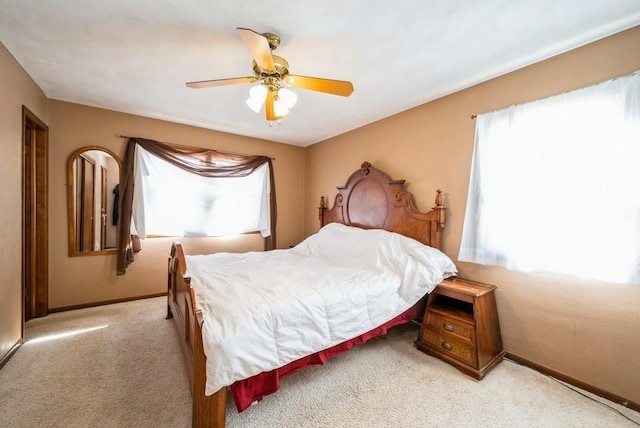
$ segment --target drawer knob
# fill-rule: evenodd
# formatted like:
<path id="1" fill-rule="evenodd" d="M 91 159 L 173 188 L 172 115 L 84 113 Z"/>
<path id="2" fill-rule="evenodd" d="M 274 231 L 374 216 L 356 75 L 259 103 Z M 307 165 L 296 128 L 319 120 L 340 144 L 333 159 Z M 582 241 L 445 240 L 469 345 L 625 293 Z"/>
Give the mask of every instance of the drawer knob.
<path id="1" fill-rule="evenodd" d="M 446 323 L 443 324 L 443 329 L 447 331 L 452 332 L 454 331 L 454 326 L 450 324 Z"/>
<path id="2" fill-rule="evenodd" d="M 451 351 L 453 347 L 452 346 L 450 343 L 446 342 L 442 342 L 441 345 L 443 348 L 449 351 Z"/>

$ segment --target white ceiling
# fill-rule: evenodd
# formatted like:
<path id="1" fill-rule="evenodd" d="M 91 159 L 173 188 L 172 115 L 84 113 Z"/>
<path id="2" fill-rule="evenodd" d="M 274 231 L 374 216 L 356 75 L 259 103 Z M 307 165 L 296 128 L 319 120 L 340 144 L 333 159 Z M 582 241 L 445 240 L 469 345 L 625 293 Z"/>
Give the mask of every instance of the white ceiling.
<path id="1" fill-rule="evenodd" d="M 513 70 L 640 24 L 640 0 L 326 0 L 320 1 L 286 0 L 261 1 L 181 0 L 0 0 L 0 40 L 50 99 L 56 99 L 301 146 L 307 146 Z M 249 84 L 193 90 L 185 87 L 185 82 L 252 75 L 250 54 L 234 30 L 244 26 L 261 33 L 274 32 L 283 40 L 276 53 L 288 60 L 292 74 L 353 81 L 355 92 L 347 98 L 297 89 L 298 102 L 281 124 L 269 127 L 263 114 L 255 114 L 243 103 L 248 96 Z"/>

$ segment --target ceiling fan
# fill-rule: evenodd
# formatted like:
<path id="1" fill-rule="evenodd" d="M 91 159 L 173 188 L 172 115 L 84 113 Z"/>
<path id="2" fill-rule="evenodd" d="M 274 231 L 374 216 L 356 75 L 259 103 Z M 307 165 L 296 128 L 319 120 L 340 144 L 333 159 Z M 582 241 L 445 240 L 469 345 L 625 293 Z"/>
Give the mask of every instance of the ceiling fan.
<path id="1" fill-rule="evenodd" d="M 251 88 L 247 103 L 257 114 L 265 104 L 266 121 L 273 121 L 280 120 L 296 102 L 296 94 L 284 87 L 288 85 L 299 88 L 347 97 L 353 92 L 352 82 L 289 74 L 289 65 L 285 59 L 271 53 L 280 45 L 280 37 L 272 33 L 261 34 L 247 28 L 236 28 L 237 33 L 253 56 L 253 76 L 188 82 L 186 86 L 190 88 L 203 88 L 227 85 L 260 82 L 260 84 Z"/>

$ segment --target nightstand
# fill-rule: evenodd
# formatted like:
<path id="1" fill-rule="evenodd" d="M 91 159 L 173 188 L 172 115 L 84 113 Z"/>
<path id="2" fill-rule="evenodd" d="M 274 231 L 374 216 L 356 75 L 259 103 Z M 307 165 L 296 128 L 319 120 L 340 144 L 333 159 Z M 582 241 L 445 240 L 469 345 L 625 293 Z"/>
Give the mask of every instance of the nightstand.
<path id="1" fill-rule="evenodd" d="M 489 370 L 503 359 L 504 354 L 501 337 L 495 297 L 495 286 L 462 279 L 457 278 L 444 280 L 429 294 L 418 340 L 416 342 L 417 349 L 446 361 L 477 380 L 482 379 Z"/>

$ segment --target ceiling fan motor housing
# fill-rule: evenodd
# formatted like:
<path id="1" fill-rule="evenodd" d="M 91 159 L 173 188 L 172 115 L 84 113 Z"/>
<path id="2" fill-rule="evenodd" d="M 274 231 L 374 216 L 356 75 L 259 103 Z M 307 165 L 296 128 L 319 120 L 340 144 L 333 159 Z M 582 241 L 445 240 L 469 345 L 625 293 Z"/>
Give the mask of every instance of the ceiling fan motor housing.
<path id="1" fill-rule="evenodd" d="M 268 70 L 264 69 L 257 64 L 255 60 L 253 62 L 253 70 L 255 74 L 258 78 L 263 79 L 268 77 L 272 77 L 280 79 L 283 79 L 289 72 L 288 68 L 289 66 L 288 62 L 283 58 L 276 55 L 273 55 L 274 70 Z"/>

